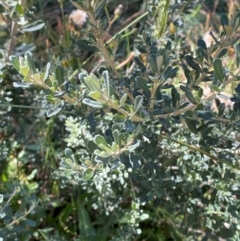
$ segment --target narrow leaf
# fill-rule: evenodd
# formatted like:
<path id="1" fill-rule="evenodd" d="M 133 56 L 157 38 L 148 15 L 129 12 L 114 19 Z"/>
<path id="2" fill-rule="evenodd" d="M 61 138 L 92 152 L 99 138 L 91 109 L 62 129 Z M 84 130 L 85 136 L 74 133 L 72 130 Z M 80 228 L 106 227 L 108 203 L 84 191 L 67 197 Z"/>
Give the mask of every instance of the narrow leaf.
<path id="1" fill-rule="evenodd" d="M 36 31 L 42 29 L 45 25 L 45 24 L 42 20 L 39 20 L 35 21 L 35 22 L 25 26 L 22 30 L 24 32 L 31 32 Z"/>
<path id="2" fill-rule="evenodd" d="M 47 63 L 47 64 L 44 76 L 43 81 L 45 82 L 47 79 L 49 75 L 49 71 L 51 66 L 51 63 Z"/>
<path id="3" fill-rule="evenodd" d="M 113 135 L 115 143 L 116 143 L 120 148 L 122 143 L 121 142 L 122 139 L 120 131 L 116 129 L 116 130 L 113 131 Z"/>
<path id="4" fill-rule="evenodd" d="M 200 71 L 201 69 L 199 65 L 194 62 L 194 58 L 190 55 L 185 55 L 185 59 L 187 63 L 192 69 Z"/>
<path id="5" fill-rule="evenodd" d="M 52 108 L 47 111 L 47 117 L 51 117 L 58 114 L 62 111 L 63 107 L 62 105 L 58 105 Z"/>
<path id="6" fill-rule="evenodd" d="M 222 62 L 221 59 L 217 58 L 215 60 L 214 58 L 213 64 L 214 72 L 216 76 L 220 82 L 224 82 L 223 81 L 225 77 L 223 70 Z"/>
<path id="7" fill-rule="evenodd" d="M 85 104 L 94 108 L 103 108 L 103 104 L 99 102 L 92 100 L 88 98 L 84 98 L 82 102 Z"/>
<path id="8" fill-rule="evenodd" d="M 194 97 L 191 91 L 188 90 L 185 92 L 186 96 L 190 102 L 196 105 L 198 104 L 198 103 Z"/>
<path id="9" fill-rule="evenodd" d="M 62 66 L 61 65 L 57 65 L 55 72 L 56 78 L 58 81 L 60 85 L 64 83 L 64 70 Z"/>
<path id="10" fill-rule="evenodd" d="M 20 69 L 19 59 L 15 56 L 13 56 L 13 55 L 9 57 L 9 59 L 11 62 L 11 63 L 15 69 L 19 71 Z"/>
<path id="11" fill-rule="evenodd" d="M 139 95 L 135 97 L 134 102 L 134 112 L 136 113 L 142 108 L 143 98 L 143 97 Z"/>
<path id="12" fill-rule="evenodd" d="M 121 97 L 120 102 L 120 106 L 123 106 L 127 98 L 127 93 L 126 93 Z"/>
<path id="13" fill-rule="evenodd" d="M 103 71 L 102 75 L 104 79 L 104 83 L 108 96 L 111 97 L 111 87 L 109 77 L 110 79 L 108 71 L 106 70 L 104 71 Z"/>

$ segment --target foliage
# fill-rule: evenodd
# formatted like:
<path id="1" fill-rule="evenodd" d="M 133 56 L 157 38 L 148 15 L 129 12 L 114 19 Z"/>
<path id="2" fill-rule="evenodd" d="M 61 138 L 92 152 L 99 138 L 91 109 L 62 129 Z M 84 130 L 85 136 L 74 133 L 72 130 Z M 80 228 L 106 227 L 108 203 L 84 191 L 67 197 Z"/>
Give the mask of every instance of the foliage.
<path id="1" fill-rule="evenodd" d="M 20 214 L 8 207 L 16 193 L 14 187 L 8 194 L 0 195 L 2 224 L 6 226 L 1 229 L 2 238 L 13 238 L 9 227 L 16 229 L 14 236 L 21 230 L 20 240 L 30 240 L 33 229 L 35 238 L 42 240 L 66 240 L 70 238 L 74 240 L 204 240 L 239 240 L 240 221 L 239 216 L 239 180 L 240 176 L 239 151 L 240 86 L 239 82 L 240 47 L 237 33 L 240 23 L 240 13 L 228 17 L 225 13 L 220 16 L 221 27 L 219 33 L 209 32 L 214 41 L 208 46 L 202 38 L 198 39 L 194 53 L 185 47 L 188 40 L 182 38 L 184 17 L 196 4 L 187 5 L 185 1 L 164 1 L 158 6 L 152 1 L 148 1 L 148 11 L 139 17 L 138 21 L 147 16 L 153 27 L 144 24 L 143 31 L 133 38 L 120 33 L 106 40 L 113 23 L 122 15 L 116 11 L 112 21 L 106 9 L 106 1 L 79 0 L 70 2 L 77 8 L 87 13 L 89 30 L 76 39 L 75 33 L 67 32 L 70 40 L 63 43 L 63 47 L 67 46 L 69 53 L 90 52 L 90 57 L 103 59 L 99 65 L 90 65 L 90 71 L 86 71 L 81 63 L 64 68 L 56 55 L 44 68 L 38 64 L 34 53 L 26 50 L 23 56 L 14 52 L 9 58 L 15 70 L 10 67 L 9 73 L 14 76 L 13 86 L 30 92 L 40 88 L 37 98 L 45 99 L 39 103 L 46 108 L 46 114 L 50 122 L 62 116 L 68 135 L 63 137 L 67 145 L 63 154 L 61 149 L 65 144 L 50 146 L 54 154 L 60 150 L 60 161 L 51 165 L 52 185 L 55 189 L 53 205 L 49 195 L 42 195 L 27 182 L 21 182 L 22 186 L 27 185 L 28 190 L 23 199 Z M 129 48 L 135 49 L 133 62 L 123 69 L 120 64 Z M 233 69 L 225 64 L 229 47 L 235 49 Z M 51 207 L 60 208 L 58 223 L 54 225 L 54 215 L 43 211 Z M 233 96 L 226 95 L 224 91 L 233 83 L 237 83 Z M 33 31 L 34 23 L 20 29 L 24 32 Z M 228 106 L 220 98 L 230 99 L 233 106 Z M 30 175 L 24 172 L 25 179 L 32 180 L 35 174 Z M 36 223 L 36 217 L 45 218 L 45 222 Z M 156 10 L 163 5 L 165 11 L 156 14 Z M 63 196 L 68 193 L 68 198 L 58 198 L 59 193 Z M 39 205 L 34 207 L 37 193 Z M 44 156 L 45 161 L 49 161 L 49 156 Z M 20 230 L 17 224 L 24 223 Z M 212 103 L 216 103 L 216 109 L 212 108 Z M 62 191 L 57 190 L 56 185 L 60 187 Z M 74 79 L 77 72 L 79 79 Z M 32 218 L 27 217 L 31 212 Z M 44 26 L 40 24 L 37 29 Z M 209 92 L 205 91 L 207 85 Z M 35 207 L 36 214 L 32 212 Z"/>

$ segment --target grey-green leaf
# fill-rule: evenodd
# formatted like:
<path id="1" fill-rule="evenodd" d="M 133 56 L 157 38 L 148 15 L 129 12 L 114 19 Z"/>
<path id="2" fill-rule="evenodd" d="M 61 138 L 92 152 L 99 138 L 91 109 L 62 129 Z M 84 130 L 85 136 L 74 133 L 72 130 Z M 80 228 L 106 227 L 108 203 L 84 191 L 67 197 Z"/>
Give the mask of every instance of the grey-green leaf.
<path id="1" fill-rule="evenodd" d="M 107 93 L 110 98 L 111 95 L 111 89 L 110 82 L 109 77 L 110 79 L 108 71 L 106 70 L 104 71 L 103 71 L 102 75 L 104 79 L 104 83 Z"/>
<path id="2" fill-rule="evenodd" d="M 216 58 L 215 60 L 214 58 L 213 64 L 214 72 L 216 76 L 220 82 L 223 82 L 225 77 L 222 64 L 222 60 L 218 58 Z"/>
<path id="3" fill-rule="evenodd" d="M 47 79 L 49 75 L 49 71 L 51 66 L 51 63 L 47 63 L 47 64 L 44 76 L 43 81 L 45 82 Z"/>
<path id="4" fill-rule="evenodd" d="M 139 95 L 135 97 L 134 102 L 134 112 L 136 113 L 142 108 L 143 98 L 143 97 Z"/>
<path id="5" fill-rule="evenodd" d="M 194 97 L 191 91 L 188 90 L 185 92 L 186 96 L 190 102 L 196 105 L 198 104 L 198 103 Z"/>
<path id="6" fill-rule="evenodd" d="M 58 114 L 62 111 L 63 107 L 62 105 L 58 105 L 52 108 L 47 111 L 47 117 L 51 117 Z"/>
<path id="7" fill-rule="evenodd" d="M 24 32 L 31 32 L 36 31 L 42 29 L 45 25 L 45 24 L 42 20 L 39 20 L 35 21 L 35 22 L 25 26 L 22 30 Z"/>
<path id="8" fill-rule="evenodd" d="M 94 108 L 103 108 L 104 107 L 102 103 L 92 100 L 88 98 L 84 98 L 82 102 L 85 104 Z"/>

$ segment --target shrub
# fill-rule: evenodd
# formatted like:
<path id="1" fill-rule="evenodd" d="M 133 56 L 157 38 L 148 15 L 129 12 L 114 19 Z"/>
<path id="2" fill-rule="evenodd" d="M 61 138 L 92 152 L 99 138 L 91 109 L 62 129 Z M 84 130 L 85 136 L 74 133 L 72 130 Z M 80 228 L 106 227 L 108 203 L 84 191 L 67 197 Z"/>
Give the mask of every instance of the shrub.
<path id="1" fill-rule="evenodd" d="M 138 34 L 131 46 L 136 49 L 133 63 L 126 69 L 119 67 L 119 61 L 124 57 L 129 44 L 123 35 L 118 34 L 106 42 L 110 20 L 105 13 L 106 1 L 71 1 L 76 8 L 87 13 L 90 29 L 87 38 L 72 40 L 73 45 L 82 50 L 98 54 L 104 59 L 101 66 L 91 66 L 95 69 L 89 73 L 81 69 L 76 83 L 74 78 L 68 78 L 69 74 L 60 64 L 48 63 L 44 71 L 38 69 L 32 53 L 28 52 L 22 57 L 12 55 L 10 59 L 13 67 L 17 70 L 23 81 L 15 81 L 14 86 L 27 88 L 34 86 L 42 90 L 50 106 L 46 114 L 50 118 L 64 111 L 71 111 L 64 123 L 69 134 L 66 138 L 67 147 L 58 167 L 53 170 L 53 175 L 63 189 L 72 190 L 74 205 L 69 206 L 70 214 L 75 207 L 78 226 L 74 232 L 69 228 L 77 240 L 133 240 L 139 238 L 153 240 L 216 240 L 220 238 L 231 240 L 238 240 L 240 226 L 239 213 L 239 136 L 240 84 L 236 85 L 234 96 L 230 97 L 223 93 L 229 86 L 240 80 L 239 71 L 240 51 L 239 38 L 236 34 L 240 24 L 240 13 L 228 18 L 226 14 L 220 15 L 221 30 L 218 34 L 209 32 L 214 41 L 208 47 L 203 39 L 198 39 L 196 51 L 179 50 L 188 40 L 180 42 L 182 21 L 180 16 L 174 20 L 174 15 L 180 7 L 179 3 L 170 4 L 170 1 L 162 1 L 160 7 L 165 10 L 156 15 L 157 5 L 150 1 L 148 10 L 152 15 L 153 27 Z M 234 47 L 235 51 L 233 71 L 228 68 L 223 61 L 230 47 Z M 168 15 L 172 17 L 173 31 L 167 34 Z M 231 100 L 233 104 L 232 108 L 220 102 L 219 98 L 226 98 Z M 204 92 L 206 84 L 210 89 L 209 93 Z M 213 102 L 216 102 L 216 109 L 211 108 Z M 184 0 L 181 4 L 185 12 Z"/>

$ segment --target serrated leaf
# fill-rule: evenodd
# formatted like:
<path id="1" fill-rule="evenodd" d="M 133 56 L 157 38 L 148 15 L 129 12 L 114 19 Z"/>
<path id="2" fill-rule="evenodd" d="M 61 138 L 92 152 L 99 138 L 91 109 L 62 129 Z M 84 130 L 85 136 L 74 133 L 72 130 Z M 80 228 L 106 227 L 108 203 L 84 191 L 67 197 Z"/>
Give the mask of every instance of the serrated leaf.
<path id="1" fill-rule="evenodd" d="M 221 83 L 223 82 L 225 77 L 222 64 L 222 60 L 218 58 L 216 58 L 215 60 L 214 58 L 213 64 L 214 72 L 217 78 Z"/>
<path id="2" fill-rule="evenodd" d="M 134 111 L 135 115 L 142 107 L 143 99 L 143 97 L 139 95 L 135 97 L 134 102 Z"/>
<path id="3" fill-rule="evenodd" d="M 82 102 L 82 103 L 92 107 L 95 108 L 103 108 L 104 106 L 102 103 L 92 100 L 88 98 L 84 98 Z"/>

